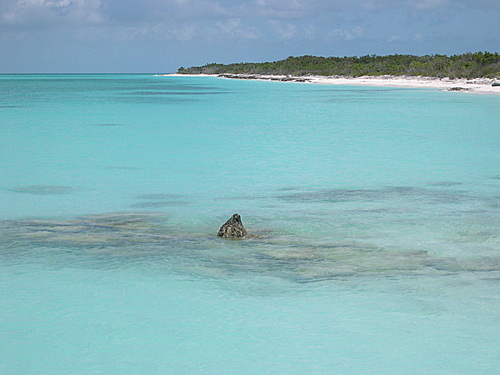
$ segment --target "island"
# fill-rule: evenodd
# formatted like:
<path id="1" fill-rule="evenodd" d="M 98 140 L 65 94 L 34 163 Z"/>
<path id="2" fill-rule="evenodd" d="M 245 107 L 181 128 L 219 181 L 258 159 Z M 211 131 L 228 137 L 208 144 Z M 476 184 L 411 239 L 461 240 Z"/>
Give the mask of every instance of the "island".
<path id="1" fill-rule="evenodd" d="M 201 66 L 195 66 L 187 68 L 182 67 L 178 69 L 178 74 L 215 74 L 238 75 L 274 75 L 297 76 L 301 77 L 310 75 L 319 76 L 337 76 L 350 77 L 373 76 L 421 76 L 453 79 L 458 78 L 495 78 L 500 77 L 500 57 L 499 53 L 482 52 L 470 53 L 448 56 L 440 54 L 420 56 L 395 54 L 384 56 L 370 55 L 358 57 L 323 57 L 307 55 L 298 57 L 291 56 L 283 60 L 273 62 L 251 63 L 239 63 L 227 64 L 211 63 Z"/>
<path id="2" fill-rule="evenodd" d="M 450 56 L 438 54 L 421 56 L 396 54 L 384 56 L 370 55 L 358 57 L 321 57 L 308 55 L 296 57 L 291 56 L 283 60 L 271 62 L 251 63 L 247 62 L 227 64 L 211 63 L 202 66 L 182 67 L 174 74 L 166 74 L 171 76 L 204 75 L 233 79 L 249 79 L 336 85 L 353 85 L 395 87 L 439 89 L 448 91 L 490 94 L 500 94 L 500 55 L 496 52 L 469 52 L 464 54 Z"/>

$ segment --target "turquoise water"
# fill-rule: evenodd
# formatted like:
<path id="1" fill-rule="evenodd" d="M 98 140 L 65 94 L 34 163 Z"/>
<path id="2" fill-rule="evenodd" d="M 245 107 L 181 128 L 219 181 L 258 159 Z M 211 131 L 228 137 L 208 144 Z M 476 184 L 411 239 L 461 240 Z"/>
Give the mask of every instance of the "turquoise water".
<path id="1" fill-rule="evenodd" d="M 0 374 L 496 374 L 500 364 L 500 240 L 500 137 L 498 96 L 411 89 L 314 85 L 293 83 L 229 80 L 207 77 L 160 77 L 149 75 L 0 75 Z M 230 242 L 214 236 L 220 226 L 236 211 L 253 238 Z"/>

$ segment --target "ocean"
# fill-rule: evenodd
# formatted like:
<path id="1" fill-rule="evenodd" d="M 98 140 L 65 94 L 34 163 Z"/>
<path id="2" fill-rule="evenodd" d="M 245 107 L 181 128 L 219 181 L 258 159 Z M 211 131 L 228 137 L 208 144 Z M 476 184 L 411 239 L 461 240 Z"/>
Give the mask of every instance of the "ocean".
<path id="1" fill-rule="evenodd" d="M 500 96 L 422 89 L 322 85 L 215 78 L 117 74 L 113 75 L 0 75 L 0 375 L 59 374 L 427 374 L 497 374 L 500 367 L 500 126 Z M 236 212 L 251 235 L 242 241 L 216 237 L 219 227 Z"/>

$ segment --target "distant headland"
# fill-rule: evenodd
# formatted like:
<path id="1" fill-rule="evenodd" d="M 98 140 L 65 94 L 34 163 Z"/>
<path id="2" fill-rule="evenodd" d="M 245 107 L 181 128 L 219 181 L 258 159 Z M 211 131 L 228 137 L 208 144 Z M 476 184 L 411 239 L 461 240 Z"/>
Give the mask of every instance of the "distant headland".
<path id="1" fill-rule="evenodd" d="M 419 76 L 456 79 L 491 78 L 491 79 L 500 78 L 500 57 L 499 53 L 483 52 L 470 53 L 448 56 L 439 54 L 422 56 L 393 54 L 385 56 L 369 55 L 358 57 L 323 57 L 307 55 L 298 57 L 291 56 L 286 59 L 272 62 L 252 63 L 240 63 L 226 64 L 212 63 L 201 66 L 195 66 L 187 68 L 182 67 L 178 69 L 178 74 L 212 74 L 257 75 L 324 76 L 358 77 L 365 76 Z"/>

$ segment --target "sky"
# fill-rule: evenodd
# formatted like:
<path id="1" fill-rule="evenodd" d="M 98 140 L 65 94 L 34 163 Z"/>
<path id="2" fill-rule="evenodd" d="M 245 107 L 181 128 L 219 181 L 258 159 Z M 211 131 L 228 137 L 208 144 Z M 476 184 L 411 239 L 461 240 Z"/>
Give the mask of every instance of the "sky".
<path id="1" fill-rule="evenodd" d="M 220 63 L 276 61 L 291 56 L 311 55 L 326 56 L 351 56 L 401 54 L 457 54 L 480 51 L 499 52 L 500 40 L 500 0 L 0 0 L 0 73 L 173 73 L 181 66 L 186 67 L 215 62 Z"/>

